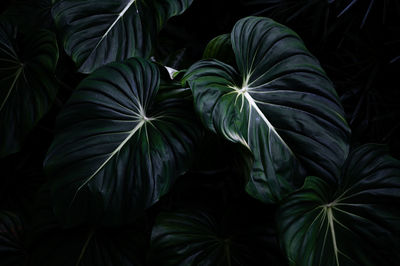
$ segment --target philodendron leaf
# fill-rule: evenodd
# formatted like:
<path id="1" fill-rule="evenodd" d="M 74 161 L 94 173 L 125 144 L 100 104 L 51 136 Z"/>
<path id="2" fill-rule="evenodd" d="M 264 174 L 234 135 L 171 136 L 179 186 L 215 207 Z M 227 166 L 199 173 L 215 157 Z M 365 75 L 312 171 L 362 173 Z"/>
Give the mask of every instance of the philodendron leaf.
<path id="1" fill-rule="evenodd" d="M 25 250 L 23 246 L 23 238 L 22 240 L 23 230 L 22 223 L 19 217 L 11 212 L 1 211 L 0 214 L 0 265 L 5 266 L 12 266 L 25 265 L 24 262 L 26 258 L 26 254 Z"/>
<path id="2" fill-rule="evenodd" d="M 241 143 L 253 153 L 254 163 L 246 189 L 251 195 L 265 202 L 277 202 L 295 187 L 302 183 L 304 178 L 300 172 L 299 161 L 303 163 L 310 172 L 320 174 L 328 179 L 335 180 L 348 152 L 348 138 L 350 130 L 344 118 L 344 112 L 332 84 L 316 60 L 308 51 L 299 37 L 290 29 L 267 18 L 249 17 L 237 22 L 231 34 L 231 41 L 236 60 L 236 66 L 231 66 L 216 60 L 203 60 L 196 63 L 189 69 L 185 77 L 193 92 L 196 110 L 205 126 L 231 141 Z"/>
<path id="3" fill-rule="evenodd" d="M 207 45 L 204 51 L 203 55 L 203 59 L 216 59 L 223 62 L 230 64 L 234 64 L 235 60 L 235 56 L 232 49 L 231 38 L 230 34 L 222 34 L 212 39 Z"/>
<path id="4" fill-rule="evenodd" d="M 381 146 L 375 145 L 364 145 L 351 153 L 344 167 L 340 185 L 335 187 L 318 177 L 308 177 L 303 188 L 293 193 L 283 204 L 277 219 L 284 248 L 292 265 L 318 266 L 343 265 L 397 265 L 400 258 L 399 254 L 400 242 L 400 162 L 389 156 Z"/>
<path id="5" fill-rule="evenodd" d="M 200 131 L 193 119 L 191 103 L 177 93 L 169 93 L 170 97 L 164 92 L 162 97 L 157 98 L 159 87 L 159 71 L 156 65 L 144 59 L 133 58 L 121 63 L 113 63 L 98 70 L 81 82 L 69 101 L 58 117 L 56 127 L 58 131 L 45 160 L 45 169 L 53 180 L 52 190 L 55 211 L 64 224 L 73 224 L 90 220 L 108 224 L 116 224 L 129 222 L 165 194 L 176 178 L 187 170 L 192 159 L 192 152 Z"/>
<path id="6" fill-rule="evenodd" d="M 100 66 L 115 61 L 120 61 L 134 56 L 149 57 L 152 47 L 152 40 L 168 18 L 182 13 L 190 6 L 193 0 L 60 0 L 55 3 L 52 12 L 56 25 L 61 32 L 65 50 L 67 54 L 71 56 L 73 60 L 79 68 L 80 72 L 87 73 L 91 72 Z"/>
<path id="7" fill-rule="evenodd" d="M 58 58 L 58 50 L 55 35 L 48 31 L 44 30 L 36 31 L 26 35 L 20 32 L 16 26 L 3 21 L 0 25 L 0 157 L 19 151 L 23 142 L 30 131 L 38 121 L 49 109 L 55 97 L 57 90 L 53 77 Z"/>
<path id="8" fill-rule="evenodd" d="M 251 219 L 248 213 L 239 213 L 235 216 L 229 216 L 224 219 L 217 219 L 212 213 L 201 210 L 181 210 L 173 212 L 162 213 L 158 216 L 151 235 L 151 246 L 149 256 L 149 265 L 178 266 L 210 265 L 221 266 L 258 265 L 284 265 L 277 241 L 273 226 L 269 227 L 268 223 L 262 223 L 255 219 Z"/>

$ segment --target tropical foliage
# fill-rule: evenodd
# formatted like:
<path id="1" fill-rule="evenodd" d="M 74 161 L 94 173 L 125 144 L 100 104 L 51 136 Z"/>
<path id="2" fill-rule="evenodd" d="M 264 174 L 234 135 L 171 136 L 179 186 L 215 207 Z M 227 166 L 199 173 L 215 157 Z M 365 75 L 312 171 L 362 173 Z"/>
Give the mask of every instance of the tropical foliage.
<path id="1" fill-rule="evenodd" d="M 400 96 L 394 84 L 400 69 L 400 29 L 396 22 L 400 7 L 397 1 L 350 1 L 237 0 L 228 2 L 205 0 L 21 0 L 8 2 L 0 17 L 0 165 L 2 169 L 0 188 L 0 265 L 116 265 L 228 265 L 302 265 L 306 266 L 345 265 L 397 265 L 400 258 L 400 173 L 399 116 Z"/>

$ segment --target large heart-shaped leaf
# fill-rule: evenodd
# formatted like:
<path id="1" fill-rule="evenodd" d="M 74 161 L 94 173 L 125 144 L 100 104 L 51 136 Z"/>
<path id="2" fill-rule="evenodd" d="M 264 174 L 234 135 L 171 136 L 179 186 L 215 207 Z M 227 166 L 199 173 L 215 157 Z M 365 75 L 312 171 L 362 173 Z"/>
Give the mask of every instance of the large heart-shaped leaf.
<path id="1" fill-rule="evenodd" d="M 158 67 L 145 59 L 133 58 L 121 63 L 114 63 L 99 69 L 82 81 L 57 119 L 58 132 L 45 160 L 45 168 L 54 181 L 52 187 L 55 212 L 65 224 L 84 222 L 88 220 L 97 221 L 107 224 L 117 224 L 130 221 L 166 193 L 176 178 L 187 170 L 192 159 L 193 148 L 200 132 L 193 118 L 191 102 L 172 91 L 168 93 L 165 87 L 158 98 L 160 77 Z"/>
<path id="2" fill-rule="evenodd" d="M 19 151 L 22 143 L 30 131 L 38 121 L 49 109 L 57 91 L 53 76 L 58 58 L 58 50 L 55 35 L 52 33 L 44 30 L 36 31 L 26 35 L 20 32 L 17 27 L 9 23 L 4 22 L 0 24 L 0 157 Z"/>
<path id="3" fill-rule="evenodd" d="M 231 66 L 216 60 L 203 60 L 196 63 L 188 70 L 185 80 L 189 82 L 194 95 L 195 106 L 202 121 L 209 129 L 220 134 L 231 141 L 241 143 L 253 152 L 254 162 L 246 190 L 253 196 L 265 202 L 276 202 L 295 187 L 302 183 L 303 179 L 298 162 L 299 159 L 312 173 L 317 173 L 326 178 L 335 180 L 348 152 L 348 138 L 350 130 L 344 118 L 344 114 L 337 95 L 331 83 L 317 61 L 308 51 L 299 37 L 290 29 L 267 18 L 249 17 L 237 22 L 231 34 L 231 41 L 236 60 L 236 66 Z"/>
<path id="4" fill-rule="evenodd" d="M 176 266 L 199 265 L 234 266 L 244 265 L 248 266 L 253 265 L 284 265 L 273 227 L 268 224 L 266 220 L 261 221 L 256 219 L 250 212 L 239 212 L 234 215 L 230 215 L 223 218 L 217 219 L 215 213 L 198 210 L 181 210 L 175 212 L 161 213 L 157 218 L 155 226 L 153 227 L 150 254 L 150 265 Z"/>
<path id="5" fill-rule="evenodd" d="M 385 150 L 377 145 L 364 145 L 351 153 L 343 171 L 340 185 L 336 187 L 317 177 L 308 177 L 302 189 L 290 195 L 281 207 L 278 217 L 278 224 L 285 249 L 292 265 L 305 265 L 309 266 L 318 265 L 397 265 L 399 260 L 400 236 L 400 162 L 387 155 Z"/>
<path id="6" fill-rule="evenodd" d="M 72 58 L 79 68 L 79 72 L 89 73 L 98 67 L 110 62 L 123 60 L 135 56 L 149 57 L 152 47 L 152 41 L 156 34 L 168 18 L 182 13 L 189 7 L 193 0 L 59 0 L 53 7 L 52 12 L 56 25 L 61 32 L 65 50 Z"/>
<path id="7" fill-rule="evenodd" d="M 0 211 L 0 265 L 7 266 L 12 266 L 25 265 L 24 262 L 26 259 L 26 252 L 23 243 L 23 228 L 22 223 L 19 217 L 12 213 L 4 211 Z"/>

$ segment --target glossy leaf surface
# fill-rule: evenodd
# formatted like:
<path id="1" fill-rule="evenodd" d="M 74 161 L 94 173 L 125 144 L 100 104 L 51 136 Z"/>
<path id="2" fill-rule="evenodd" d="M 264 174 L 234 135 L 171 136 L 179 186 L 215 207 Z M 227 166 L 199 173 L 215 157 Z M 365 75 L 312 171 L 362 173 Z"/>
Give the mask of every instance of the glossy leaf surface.
<path id="1" fill-rule="evenodd" d="M 193 0 L 116 0 L 60 0 L 55 3 L 52 12 L 56 25 L 61 32 L 65 50 L 67 54 L 71 56 L 73 60 L 79 68 L 79 72 L 90 73 L 97 68 L 105 64 L 115 61 L 120 61 L 134 56 L 149 57 L 152 47 L 152 40 L 168 18 L 182 13 L 189 7 Z"/>
<path id="2" fill-rule="evenodd" d="M 53 179 L 54 208 L 56 213 L 66 224 L 83 222 L 88 219 L 107 224 L 116 224 L 129 222 L 165 194 L 176 178 L 187 170 L 191 162 L 193 149 L 200 132 L 192 118 L 191 103 L 173 91 L 168 94 L 165 90 L 158 96 L 160 78 L 158 67 L 145 59 L 134 58 L 121 63 L 113 63 L 98 70 L 81 82 L 57 120 L 58 133 L 48 153 L 45 165 L 47 172 Z"/>
<path id="3" fill-rule="evenodd" d="M 22 34 L 17 27 L 9 23 L 4 22 L 0 24 L 0 157 L 19 151 L 23 142 L 30 131 L 38 121 L 49 109 L 55 97 L 57 90 L 53 78 L 58 58 L 58 50 L 55 35 L 49 31 L 43 30 L 35 31 L 29 34 Z"/>
<path id="4" fill-rule="evenodd" d="M 225 219 L 219 219 L 209 211 L 191 210 L 181 210 L 176 212 L 162 213 L 159 215 L 153 228 L 152 234 L 150 258 L 151 265 L 174 265 L 178 266 L 189 265 L 213 265 L 217 266 L 250 265 L 282 265 L 279 249 L 275 233 L 270 224 L 251 219 L 254 218 L 249 212 L 242 212 L 227 216 Z"/>
<path id="5" fill-rule="evenodd" d="M 207 45 L 204 51 L 203 55 L 203 59 L 216 59 L 220 61 L 222 61 L 229 64 L 234 64 L 235 60 L 235 57 L 232 48 L 231 39 L 230 34 L 222 34 L 212 39 Z"/>
<path id="6" fill-rule="evenodd" d="M 282 206 L 278 218 L 281 236 L 285 250 L 292 265 L 328 265 L 395 265 L 399 262 L 400 218 L 400 162 L 387 155 L 386 151 L 378 145 L 364 145 L 352 152 L 344 168 L 341 183 L 337 188 L 317 177 L 308 177 L 303 188 L 289 196 Z"/>
<path id="7" fill-rule="evenodd" d="M 193 65 L 189 70 L 185 78 L 189 83 L 193 92 L 196 109 L 204 125 L 232 142 L 241 143 L 251 151 L 254 157 L 254 162 L 246 190 L 253 196 L 265 202 L 275 202 L 281 200 L 283 196 L 302 183 L 303 178 L 299 161 L 312 173 L 318 173 L 330 180 L 335 180 L 348 152 L 348 138 L 350 131 L 344 117 L 344 113 L 332 84 L 320 66 L 318 61 L 308 51 L 299 37 L 290 29 L 267 18 L 249 17 L 237 22 L 231 34 L 231 41 L 236 60 L 236 67 L 216 60 L 203 60 Z"/>

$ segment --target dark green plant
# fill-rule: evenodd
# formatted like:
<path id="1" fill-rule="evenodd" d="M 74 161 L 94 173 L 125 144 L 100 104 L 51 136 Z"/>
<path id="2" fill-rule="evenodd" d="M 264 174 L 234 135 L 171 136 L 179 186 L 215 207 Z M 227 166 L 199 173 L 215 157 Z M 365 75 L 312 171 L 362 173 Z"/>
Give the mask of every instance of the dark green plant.
<path id="1" fill-rule="evenodd" d="M 390 86 L 381 78 L 397 64 L 396 42 L 383 43 L 374 38 L 378 31 L 372 28 L 374 0 L 354 18 L 362 17 L 361 28 L 343 17 L 355 8 L 358 1 L 311 1 L 300 7 L 301 1 L 236 1 L 231 13 L 225 4 L 216 3 L 215 21 L 205 21 L 208 2 L 186 0 L 31 0 L 12 2 L 0 18 L 0 165 L 3 171 L 0 186 L 0 265 L 211 265 L 305 265 L 396 265 L 400 259 L 400 164 L 381 144 L 366 144 L 371 140 L 388 145 L 396 153 L 396 145 L 391 144 L 396 126 L 388 133 L 375 132 L 376 124 L 368 121 L 385 114 L 378 84 Z M 324 20 L 322 33 L 319 25 L 309 28 L 309 19 L 296 26 L 301 35 L 270 18 L 254 16 L 252 5 L 268 5 L 256 12 L 290 24 L 299 21 L 314 8 L 319 7 L 314 22 Z M 214 30 L 206 27 L 191 34 L 192 20 L 218 25 Z M 332 45 L 329 41 L 345 28 L 345 36 Z M 331 8 L 342 10 L 343 16 L 331 18 Z M 391 47 L 387 51 L 371 53 L 377 47 Z M 381 103 L 371 116 L 371 104 Z M 399 32 L 397 27 L 390 27 L 389 32 Z M 371 37 L 371 42 L 359 41 Z"/>

